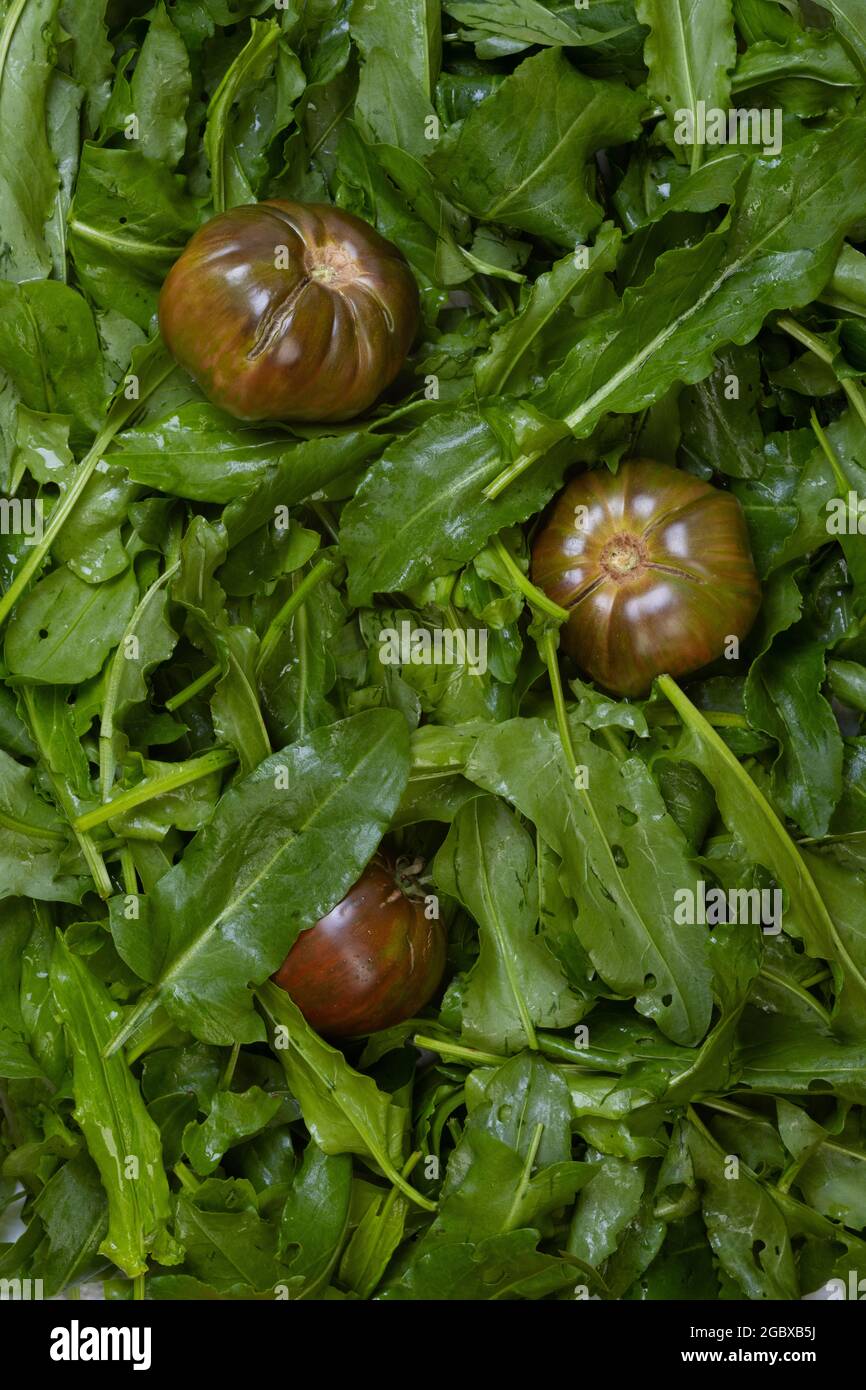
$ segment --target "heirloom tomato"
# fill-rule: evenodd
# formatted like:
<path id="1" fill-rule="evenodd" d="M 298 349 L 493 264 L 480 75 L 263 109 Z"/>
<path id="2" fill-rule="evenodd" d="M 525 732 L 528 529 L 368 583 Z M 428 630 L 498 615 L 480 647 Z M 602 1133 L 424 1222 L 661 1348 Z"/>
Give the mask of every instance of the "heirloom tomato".
<path id="1" fill-rule="evenodd" d="M 405 893 L 390 864 L 373 862 L 341 902 L 311 928 L 301 933 L 274 979 L 289 994 L 310 1025 L 326 1037 L 352 1037 L 382 1030 L 410 1018 L 430 1000 L 440 983 L 445 966 L 446 938 L 442 922 L 426 918 L 424 899 Z"/>
<path id="2" fill-rule="evenodd" d="M 161 333 L 172 355 L 193 377 L 211 402 L 241 420 L 328 422 L 347 420 L 366 410 L 394 380 L 406 358 L 420 319 L 417 284 L 402 253 L 359 218 L 336 207 L 275 200 L 236 208 L 213 218 L 197 231 L 167 277 L 160 296 L 159 315 Z"/>
<path id="3" fill-rule="evenodd" d="M 731 638 L 744 639 L 753 624 L 761 602 L 761 591 L 751 552 L 745 518 L 736 497 L 684 472 L 657 462 L 632 459 L 613 474 L 603 467 L 575 477 L 558 497 L 532 548 L 532 581 L 571 614 L 562 631 L 562 645 L 584 672 L 606 690 L 624 696 L 643 696 L 657 675 L 683 676 L 707 665 L 725 652 Z"/>

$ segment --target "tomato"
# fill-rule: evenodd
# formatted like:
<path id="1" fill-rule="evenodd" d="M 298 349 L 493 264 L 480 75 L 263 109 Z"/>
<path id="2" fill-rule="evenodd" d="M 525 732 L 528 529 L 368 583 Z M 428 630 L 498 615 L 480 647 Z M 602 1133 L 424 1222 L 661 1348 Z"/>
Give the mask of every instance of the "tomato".
<path id="1" fill-rule="evenodd" d="M 445 965 L 446 941 L 443 924 L 426 918 L 423 899 L 409 897 L 401 888 L 389 866 L 374 862 L 337 906 L 310 929 L 302 932 L 273 980 L 288 992 L 311 1026 L 326 1037 L 350 1037 L 380 1031 L 411 1017 L 429 1001 L 440 983 Z"/>
<path id="2" fill-rule="evenodd" d="M 760 608 L 761 590 L 751 553 L 745 518 L 736 498 L 682 471 L 657 462 L 632 459 L 614 475 L 605 468 L 577 475 L 559 496 L 532 549 L 532 577 L 537 586 L 571 613 L 562 633 L 562 645 L 582 670 L 606 690 L 619 695 L 640 696 L 647 692 L 655 676 L 665 673 L 675 677 L 693 672 L 724 654 L 729 637 L 745 638 Z"/>
<path id="3" fill-rule="evenodd" d="M 159 319 L 162 336 L 175 359 L 191 374 L 211 402 L 239 419 L 329 422 L 349 419 L 366 410 L 395 378 L 405 359 L 420 321 L 417 284 L 401 252 L 360 219 L 336 207 L 275 201 L 235 208 L 210 220 L 198 230 L 168 275 L 160 296 Z"/>

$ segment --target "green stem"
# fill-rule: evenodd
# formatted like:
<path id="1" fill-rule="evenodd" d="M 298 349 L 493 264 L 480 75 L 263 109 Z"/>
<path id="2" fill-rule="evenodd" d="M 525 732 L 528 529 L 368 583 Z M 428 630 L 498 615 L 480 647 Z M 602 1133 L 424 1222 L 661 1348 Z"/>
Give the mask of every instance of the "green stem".
<path id="1" fill-rule="evenodd" d="M 832 977 L 832 972 L 828 969 L 824 969 L 810 976 L 806 979 L 800 982 L 803 989 L 811 989 L 814 985 L 822 982 Z"/>
<path id="2" fill-rule="evenodd" d="M 229 1090 L 233 1080 L 240 1052 L 240 1043 L 236 1042 L 232 1046 L 229 1058 L 218 1085 L 218 1090 Z"/>
<path id="3" fill-rule="evenodd" d="M 556 637 L 550 630 L 543 634 L 540 644 L 543 658 L 547 666 L 553 698 L 558 731 L 566 763 L 572 780 L 576 777 L 578 766 L 571 736 L 558 661 Z"/>
<path id="4" fill-rule="evenodd" d="M 849 481 L 844 472 L 827 435 L 819 421 L 816 413 L 813 407 L 810 416 L 812 429 L 832 469 L 840 495 L 844 498 L 851 489 Z"/>
<path id="5" fill-rule="evenodd" d="M 526 1155 L 520 1181 L 516 1190 L 502 1229 L 507 1232 L 511 1231 L 521 1215 L 520 1207 L 525 1198 L 531 1179 L 533 1167 L 537 1156 L 544 1130 L 544 1123 L 538 1122 L 535 1127 L 530 1145 Z"/>
<path id="6" fill-rule="evenodd" d="M 787 315 L 782 315 L 777 320 L 777 326 L 809 350 L 825 364 L 834 369 L 834 356 L 827 346 L 823 339 L 804 328 L 798 321 Z M 836 372 L 841 389 L 845 392 L 849 402 L 864 424 L 866 424 L 866 400 L 858 384 L 852 380 L 840 378 Z"/>
<path id="7" fill-rule="evenodd" d="M 131 1065 L 146 1053 L 154 1049 L 160 1042 L 174 1031 L 176 1026 L 170 1016 L 166 1015 L 152 1022 L 147 1029 L 143 1029 L 134 1044 L 125 1053 L 127 1064 Z"/>
<path id="8" fill-rule="evenodd" d="M 105 901 L 113 895 L 114 889 L 102 857 L 102 853 L 89 834 L 77 827 L 74 819 L 75 803 L 61 777 L 55 775 L 44 751 L 40 746 L 39 751 L 41 760 L 54 793 L 55 801 L 69 822 L 84 857 L 99 896 Z M 28 707 L 31 729 L 35 727 L 36 722 L 32 702 L 32 687 L 23 686 L 22 691 L 24 703 Z"/>
<path id="9" fill-rule="evenodd" d="M 794 1159 L 781 1175 L 776 1185 L 776 1191 L 788 1195 L 791 1186 L 805 1165 L 813 1155 L 811 1148 L 807 1148 L 799 1157 Z"/>
<path id="10" fill-rule="evenodd" d="M 339 562 L 330 558 L 322 558 L 295 588 L 281 608 L 272 620 L 261 641 L 256 667 L 257 671 L 261 670 L 277 644 L 283 631 L 299 608 L 304 604 L 309 596 L 320 583 L 337 569 Z"/>
<path id="11" fill-rule="evenodd" d="M 712 1134 L 697 1115 L 693 1105 L 687 1105 L 686 1110 L 686 1115 L 688 1120 L 702 1135 L 712 1146 L 718 1153 L 724 1155 L 724 1151 Z"/>
<path id="12" fill-rule="evenodd" d="M 203 674 L 165 702 L 166 710 L 173 712 L 180 708 L 214 681 L 222 673 L 222 668 L 218 662 L 203 673 Z"/>
<path id="13" fill-rule="evenodd" d="M 724 728 L 751 729 L 747 716 L 734 712 L 701 710 L 703 717 L 713 727 Z M 674 709 L 648 708 L 645 712 L 648 723 L 653 726 L 664 727 L 675 727 L 682 723 L 680 717 Z"/>
<path id="14" fill-rule="evenodd" d="M 125 893 L 129 896 L 138 896 L 138 883 L 133 854 L 127 842 L 121 846 L 120 855 L 121 869 Z"/>
<path id="15" fill-rule="evenodd" d="M 185 1163 L 179 1161 L 174 1166 L 173 1171 L 180 1181 L 184 1189 L 194 1194 L 200 1188 L 201 1184 Z"/>
<path id="16" fill-rule="evenodd" d="M 146 1274 L 143 1272 L 134 1277 L 133 1286 L 133 1299 L 136 1301 L 144 1301 L 145 1297 L 145 1282 Z"/>
<path id="17" fill-rule="evenodd" d="M 801 984 L 778 974 L 766 967 L 761 967 L 759 975 L 780 988 L 786 989 L 814 1010 L 828 1027 L 832 1025 L 829 1011 Z"/>
<path id="18" fill-rule="evenodd" d="M 570 616 L 569 611 L 556 603 L 528 579 L 499 536 L 494 536 L 491 542 L 492 547 L 518 589 L 526 598 L 533 608 L 543 612 L 561 623 L 566 622 Z"/>
<path id="19" fill-rule="evenodd" d="M 540 451 L 520 456 L 498 475 L 483 491 L 483 495 L 487 501 L 494 501 L 519 477 L 535 462 L 543 455 Z"/>
<path id="20" fill-rule="evenodd" d="M 102 800 L 107 803 L 115 780 L 116 764 L 114 748 L 114 715 L 124 671 L 124 663 L 129 659 L 126 655 L 127 644 L 130 637 L 134 636 L 141 621 L 156 596 L 179 569 L 178 562 L 165 571 L 148 589 L 137 606 L 114 653 L 110 666 L 103 706 L 100 727 L 99 756 L 100 770 L 100 789 Z"/>
<path id="21" fill-rule="evenodd" d="M 110 408 L 108 420 L 75 471 L 74 480 L 51 513 L 40 542 L 29 551 L 26 559 L 14 576 L 9 588 L 0 598 L 0 628 L 51 550 L 59 534 L 75 507 L 110 443 L 141 403 L 140 399 Z M 147 394 L 151 393 L 175 368 L 174 360 L 166 354 L 165 360 L 149 385 Z M 161 350 L 160 339 L 152 339 L 155 350 Z"/>
<path id="22" fill-rule="evenodd" d="M 17 819 L 0 810 L 0 826 L 17 834 L 48 842 L 62 844 L 67 842 L 67 837 L 65 833 L 42 827 L 35 826 Z"/>
<path id="23" fill-rule="evenodd" d="M 475 1066 L 492 1065 L 499 1066 L 507 1059 L 502 1056 L 470 1048 L 465 1046 L 436 1039 L 423 1035 L 416 1035 L 413 1039 L 414 1045 L 419 1048 L 438 1053 L 443 1056 L 471 1062 Z"/>
<path id="24" fill-rule="evenodd" d="M 237 755 L 229 750 L 214 750 L 185 765 L 176 772 L 149 779 L 122 793 L 100 807 L 78 818 L 72 825 L 78 831 L 87 831 L 150 801 L 233 765 L 237 762 Z"/>
<path id="25" fill-rule="evenodd" d="M 158 1006 L 159 994 L 156 988 L 151 987 L 144 992 L 124 1022 L 103 1050 L 102 1055 L 106 1060 L 114 1055 L 155 1011 Z M 136 1049 L 135 1056 L 140 1055 Z"/>

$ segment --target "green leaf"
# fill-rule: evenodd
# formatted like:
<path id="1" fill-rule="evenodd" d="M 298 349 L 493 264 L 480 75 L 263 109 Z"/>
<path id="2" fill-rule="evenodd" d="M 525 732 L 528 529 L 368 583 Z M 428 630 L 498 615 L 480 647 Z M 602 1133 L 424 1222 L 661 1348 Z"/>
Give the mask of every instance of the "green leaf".
<path id="1" fill-rule="evenodd" d="M 697 169 L 703 161 L 704 147 L 693 138 L 688 140 L 676 139 L 676 127 L 684 128 L 683 113 L 688 112 L 696 124 L 699 101 L 704 103 L 704 109 L 729 109 L 731 92 L 730 73 L 735 64 L 737 52 L 731 0 L 636 0 L 637 18 L 651 29 L 645 47 L 645 58 L 649 70 L 648 91 L 662 106 L 668 119 L 664 139 L 674 154 L 680 155 L 690 146 L 692 170 Z"/>
<path id="2" fill-rule="evenodd" d="M 327 1044 L 311 1029 L 286 992 L 270 982 L 256 991 L 270 1022 L 269 1039 L 288 1080 L 291 1091 L 299 1100 L 304 1120 L 316 1144 L 326 1154 L 356 1154 L 369 1161 L 416 1204 L 430 1210 L 434 1205 L 417 1193 L 400 1174 L 408 1115 L 406 1109 L 378 1088 L 372 1078 L 352 1069 L 341 1052 Z"/>
<path id="3" fill-rule="evenodd" d="M 61 0 L 59 19 L 63 32 L 70 38 L 72 75 L 76 83 L 87 94 L 85 103 L 89 127 L 88 134 L 94 133 L 110 98 L 110 87 L 113 68 L 113 49 L 107 38 L 105 20 L 106 0 Z"/>
<path id="4" fill-rule="evenodd" d="M 293 1299 L 316 1299 L 328 1284 L 343 1244 L 349 1222 L 352 1187 L 352 1162 L 348 1155 L 325 1154 L 312 1139 L 305 1150 L 303 1161 L 286 1199 L 280 1219 L 279 1250 L 289 1269 L 288 1285 Z"/>
<path id="5" fill-rule="evenodd" d="M 817 4 L 830 12 L 834 19 L 837 30 L 856 58 L 862 72 L 866 72 L 866 7 L 863 0 L 816 0 Z"/>
<path id="6" fill-rule="evenodd" d="M 600 1267 L 614 1253 L 640 1208 L 647 1179 L 646 1166 L 632 1163 L 616 1157 L 605 1157 L 596 1165 L 594 1174 L 581 1193 L 572 1218 L 568 1241 L 568 1253 L 594 1267 Z"/>
<path id="7" fill-rule="evenodd" d="M 178 1264 L 181 1254 L 169 1231 L 169 1189 L 164 1169 L 158 1130 L 146 1112 L 139 1088 L 121 1054 L 106 1060 L 102 1054 L 118 1021 L 118 1011 L 105 988 L 97 981 L 80 958 L 74 955 L 59 937 L 52 967 L 53 992 L 63 1019 L 73 1061 L 76 1103 L 74 1115 L 84 1134 L 91 1155 L 97 1166 L 108 1198 L 110 1227 L 99 1248 L 131 1278 L 145 1271 L 149 1256 L 163 1264 Z"/>
<path id="8" fill-rule="evenodd" d="M 502 803 L 491 796 L 472 799 L 460 810 L 434 863 L 433 875 L 439 889 L 460 901 L 475 918 L 480 928 L 480 954 L 461 990 L 462 1036 L 470 1046 L 501 1053 L 537 1045 L 535 1027 L 558 1029 L 575 1023 L 581 1014 L 578 1003 L 571 995 L 563 971 L 536 932 L 539 913 L 536 855 L 531 838 Z"/>
<path id="9" fill-rule="evenodd" d="M 368 0 L 352 0 L 350 11 L 351 35 L 367 58 L 377 49 L 401 55 L 405 68 L 428 98 L 432 96 L 440 68 L 442 47 L 441 10 L 436 0 L 391 0 L 387 7 Z"/>
<path id="10" fill-rule="evenodd" d="M 501 1066 L 485 1084 L 479 1106 L 474 1109 L 448 1169 L 438 1216 L 412 1251 L 408 1264 L 380 1295 L 386 1299 L 462 1299 L 493 1300 L 505 1297 L 539 1297 L 576 1282 L 574 1266 L 538 1251 L 539 1226 L 551 1211 L 567 1205 L 595 1172 L 592 1164 L 570 1162 L 570 1110 L 567 1087 L 557 1069 L 536 1055 L 524 1053 Z"/>
<path id="11" fill-rule="evenodd" d="M 440 143 L 429 164 L 441 187 L 453 201 L 484 221 L 499 222 L 570 247 L 583 240 L 603 221 L 602 209 L 589 193 L 585 171 L 588 160 L 597 150 L 636 138 L 646 100 L 620 83 L 593 81 L 572 67 L 559 48 L 550 48 L 524 61 L 495 91 Z"/>
<path id="12" fill-rule="evenodd" d="M 79 281 L 95 303 L 105 310 L 115 309 L 147 333 L 156 311 L 159 287 L 201 220 L 197 204 L 187 195 L 179 178 L 137 150 L 104 148 L 88 143 L 83 148 L 79 175 L 69 221 L 70 250 Z"/>
<path id="13" fill-rule="evenodd" d="M 797 1299 L 800 1292 L 785 1218 L 768 1190 L 740 1163 L 736 1176 L 729 1176 L 730 1160 L 707 1136 L 706 1131 L 692 1123 L 687 1130 L 688 1143 L 696 1175 L 702 1186 L 702 1203 L 708 1238 L 724 1270 L 750 1299 Z"/>
<path id="14" fill-rule="evenodd" d="M 355 107 L 355 112 L 361 132 L 368 141 L 405 150 L 421 161 L 436 147 L 426 134 L 429 118 L 435 114 L 424 89 L 395 51 L 377 48 L 370 52 L 362 70 Z"/>
<path id="15" fill-rule="evenodd" d="M 194 402 L 171 411 L 167 416 L 127 430 L 117 436 L 123 464 L 132 480 L 166 493 L 202 502 L 227 503 L 246 497 L 253 485 L 261 482 L 304 445 L 296 446 L 280 431 L 242 425 L 211 405 Z"/>
<path id="16" fill-rule="evenodd" d="M 177 636 L 167 619 L 168 599 L 167 586 L 172 571 L 165 571 L 144 593 L 128 621 L 108 670 L 100 723 L 101 749 L 109 750 L 112 762 L 124 756 L 127 746 L 124 728 L 132 711 L 147 700 L 149 693 L 147 678 L 154 669 L 170 658 L 177 642 Z M 105 772 L 105 784 L 110 788 L 113 779 L 110 765 Z"/>
<path id="17" fill-rule="evenodd" d="M 715 349 L 729 342 L 746 343 L 755 337 L 767 315 L 775 309 L 803 306 L 815 297 L 831 275 L 845 233 L 866 214 L 866 143 L 861 120 L 849 119 L 823 134 L 801 140 L 786 148 L 778 159 L 755 158 L 742 175 L 735 208 L 726 222 L 695 246 L 666 252 L 642 287 L 627 290 L 620 309 L 595 321 L 534 403 L 551 417 L 564 419 L 579 438 L 589 433 L 605 412 L 635 412 L 659 399 L 675 381 L 694 383 L 711 373 Z M 798 188 L 798 215 L 794 219 L 784 189 Z M 863 163 L 864 182 L 855 173 Z"/>
<path id="18" fill-rule="evenodd" d="M 101 670 L 107 656 L 120 640 L 136 606 L 138 591 L 132 568 L 106 584 L 88 585 L 64 565 L 42 578 L 18 606 L 6 632 L 5 654 L 10 671 L 17 675 L 52 685 L 73 685 L 95 675 Z"/>
<path id="19" fill-rule="evenodd" d="M 37 413 L 72 415 L 82 431 L 93 431 L 99 426 L 105 392 L 100 348 L 92 314 L 81 294 L 55 281 L 33 281 L 19 286 L 0 282 L 0 365 L 8 374 L 24 404 Z"/>
<path id="20" fill-rule="evenodd" d="M 281 39 L 280 27 L 276 20 L 259 21 L 252 19 L 250 39 L 223 77 L 209 104 L 204 139 L 204 149 L 211 171 L 213 205 L 218 213 L 239 204 L 255 201 L 254 195 L 241 162 L 232 129 L 232 110 L 245 93 L 262 85 L 270 76 Z"/>
<path id="21" fill-rule="evenodd" d="M 773 770 L 773 786 L 776 803 L 810 837 L 825 835 L 842 790 L 843 743 L 834 713 L 821 692 L 825 679 L 824 645 L 796 632 L 790 637 L 775 640 L 769 652 L 759 657 L 751 667 L 746 687 L 746 706 L 750 723 L 778 740 L 781 752 Z"/>
<path id="22" fill-rule="evenodd" d="M 284 1281 L 285 1274 L 276 1257 L 276 1229 L 257 1214 L 254 1190 L 247 1182 L 221 1182 L 210 1178 L 192 1196 L 184 1192 L 177 1197 L 175 1216 L 176 1232 L 185 1249 L 185 1267 L 204 1284 L 222 1293 L 240 1286 L 275 1297 L 278 1285 Z M 186 1297 L 185 1281 L 180 1287 Z"/>
<path id="23" fill-rule="evenodd" d="M 506 428 L 499 406 L 487 412 L 467 409 L 434 416 L 411 435 L 389 446 L 361 484 L 342 516 L 341 548 L 348 562 L 350 599 L 357 605 L 367 604 L 375 592 L 399 591 L 422 579 L 451 572 L 476 554 L 489 536 L 540 509 L 555 490 L 569 456 L 561 448 L 553 450 L 528 484 L 523 478 L 492 504 L 483 499 L 483 489 L 501 469 L 504 441 L 497 427 Z M 545 449 L 556 443 L 557 432 L 526 413 L 520 416 L 515 408 L 513 424 Z"/>
<path id="24" fill-rule="evenodd" d="M 410 1203 L 393 1187 L 389 1193 L 380 1195 L 368 1206 L 344 1250 L 339 1267 L 339 1282 L 363 1299 L 371 1298 L 382 1279 L 391 1259 L 403 1240 L 407 1216 L 411 1210 Z"/>
<path id="25" fill-rule="evenodd" d="M 192 88 L 189 59 L 186 47 L 168 15 L 163 0 L 159 0 L 152 13 L 146 36 L 137 60 L 131 84 L 131 114 L 135 115 L 138 122 L 139 136 L 134 146 L 150 159 L 170 170 L 175 169 L 183 156 L 187 138 L 186 112 Z"/>
<path id="26" fill-rule="evenodd" d="M 476 364 L 475 377 L 479 396 L 488 396 L 529 386 L 542 379 L 570 348 L 579 320 L 605 306 L 604 301 L 613 291 L 605 276 L 615 268 L 622 237 L 613 224 L 605 224 L 599 231 L 594 245 L 588 249 L 588 264 L 585 268 L 580 255 L 571 254 L 555 262 L 550 270 L 537 278 L 520 312 L 492 335 L 489 349 Z"/>
<path id="27" fill-rule="evenodd" d="M 44 1294 L 50 1298 L 77 1284 L 93 1263 L 108 1229 L 108 1206 L 97 1168 L 85 1153 L 63 1164 L 40 1192 L 33 1205 L 45 1231 L 45 1241 L 36 1253 L 34 1274 L 44 1280 Z"/>
<path id="28" fill-rule="evenodd" d="M 58 0 L 4 0 L 0 7 L 0 128 L 4 133 L 0 150 L 0 279 L 18 282 L 46 277 L 51 272 L 51 259 L 43 238 L 60 182 L 48 138 L 48 95 L 53 66 Z M 22 157 L 22 140 L 26 142 L 26 157 Z"/>
<path id="29" fill-rule="evenodd" d="M 196 517 L 189 527 L 182 543 L 180 571 L 173 584 L 172 597 L 187 609 L 186 636 L 218 664 L 221 673 L 210 698 L 216 737 L 237 750 L 243 772 L 250 772 L 269 755 L 271 748 L 259 703 L 255 670 L 259 642 L 250 627 L 232 624 L 226 611 L 225 596 L 213 573 L 225 558 L 226 537 L 221 527 L 210 526 L 203 517 Z"/>
<path id="30" fill-rule="evenodd" d="M 866 988 L 866 964 L 853 956 L 839 925 L 834 920 L 805 859 L 751 777 L 704 718 L 668 677 L 660 678 L 659 685 L 683 720 L 683 731 L 676 754 L 697 765 L 714 787 L 720 814 L 731 832 L 738 838 L 752 862 L 766 866 L 786 893 L 785 909 L 787 929 L 802 935 L 809 955 L 841 964 L 856 1008 L 862 1009 Z"/>
<path id="31" fill-rule="evenodd" d="M 311 730 L 333 719 L 335 710 L 328 697 L 337 678 L 332 646 L 345 623 L 346 613 L 338 589 L 326 578 L 301 604 L 262 664 L 259 677 L 268 724 L 275 741 L 284 742 L 308 735 Z M 271 607 L 278 609 L 303 580 L 294 577 L 276 589 Z"/>
<path id="32" fill-rule="evenodd" d="M 0 752 L 0 825 L 2 832 L 0 843 L 0 898 L 21 896 L 44 900 L 79 902 L 87 886 L 82 864 L 75 874 L 75 858 L 70 859 L 69 831 L 54 807 L 40 797 L 34 787 L 33 770 L 16 762 L 5 753 Z"/>
<path id="33" fill-rule="evenodd" d="M 450 16 L 471 29 L 476 42 L 484 35 L 497 35 L 513 41 L 515 51 L 534 44 L 557 46 L 583 46 L 599 36 L 599 31 L 577 23 L 578 14 L 572 16 L 566 9 L 557 14 L 552 13 L 549 7 L 532 0 L 455 0 L 450 0 L 443 7 Z"/>
<path id="34" fill-rule="evenodd" d="M 142 903 L 142 922 L 125 918 L 122 899 L 112 901 L 112 930 L 121 955 L 153 988 L 138 1013 L 149 1011 L 157 998 L 173 1018 L 202 1040 L 226 1044 L 263 1038 L 262 1021 L 254 1014 L 248 983 L 261 984 L 279 967 L 300 930 L 324 916 L 357 880 L 377 846 L 399 802 L 408 774 L 408 739 L 403 718 L 391 711 L 374 711 L 336 723 L 269 757 L 251 774 L 224 795 L 212 819 Z"/>
<path id="35" fill-rule="evenodd" d="M 261 1132 L 275 1117 L 282 1104 L 280 1097 L 266 1094 L 258 1087 L 251 1087 L 247 1092 L 218 1091 L 206 1119 L 200 1124 L 188 1124 L 183 1137 L 183 1147 L 195 1171 L 203 1176 L 214 1172 L 229 1149 Z"/>
<path id="36" fill-rule="evenodd" d="M 623 762 L 594 743 L 586 731 L 572 728 L 578 765 L 587 771 L 585 789 L 571 782 L 556 733 L 539 719 L 511 720 L 481 736 L 465 770 L 469 779 L 509 800 L 538 826 L 539 833 L 563 861 L 570 894 L 579 908 L 573 928 L 603 980 L 618 994 L 635 997 L 636 1007 L 675 1041 L 692 1044 L 703 1038 L 710 1020 L 711 1000 L 706 935 L 702 928 L 673 923 L 674 892 L 697 880 L 697 871 L 690 861 L 684 836 L 668 813 L 648 770 L 637 757 Z"/>

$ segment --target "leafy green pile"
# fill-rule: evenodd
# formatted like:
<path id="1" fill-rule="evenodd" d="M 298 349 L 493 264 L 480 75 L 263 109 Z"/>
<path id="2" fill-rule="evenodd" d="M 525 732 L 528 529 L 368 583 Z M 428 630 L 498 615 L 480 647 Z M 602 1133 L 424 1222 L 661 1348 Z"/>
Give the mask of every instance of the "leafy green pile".
<path id="1" fill-rule="evenodd" d="M 512 0 L 0 0 L 0 621 L 0 1207 L 22 1215 L 24 1234 L 0 1247 L 0 1278 L 39 1277 L 50 1295 L 99 1277 L 117 1297 L 295 1299 L 792 1298 L 866 1269 L 866 513 L 866 179 L 866 8 L 855 0 L 593 0 L 581 6 Z M 194 229 L 217 210 L 273 195 L 341 204 L 401 246 L 420 285 L 425 326 L 396 388 L 369 418 L 332 428 L 247 427 L 219 414 L 174 367 L 154 330 L 158 287 Z M 730 489 L 743 505 L 765 593 L 761 617 L 739 655 L 680 687 L 663 677 L 647 701 L 617 702 L 585 684 L 557 655 L 557 612 L 526 579 L 532 528 L 570 468 L 658 458 Z M 270 978 L 296 937 L 346 894 L 384 838 L 392 853 L 423 859 L 451 939 L 445 998 L 424 1017 L 338 1050 L 316 1035 Z M 488 668 L 384 663 L 380 635 L 402 625 L 486 631 Z M 736 921 L 677 923 L 675 895 L 698 884 L 783 892 L 783 933 Z M 682 119 L 700 108 L 779 113 L 782 145 L 680 143 Z"/>

